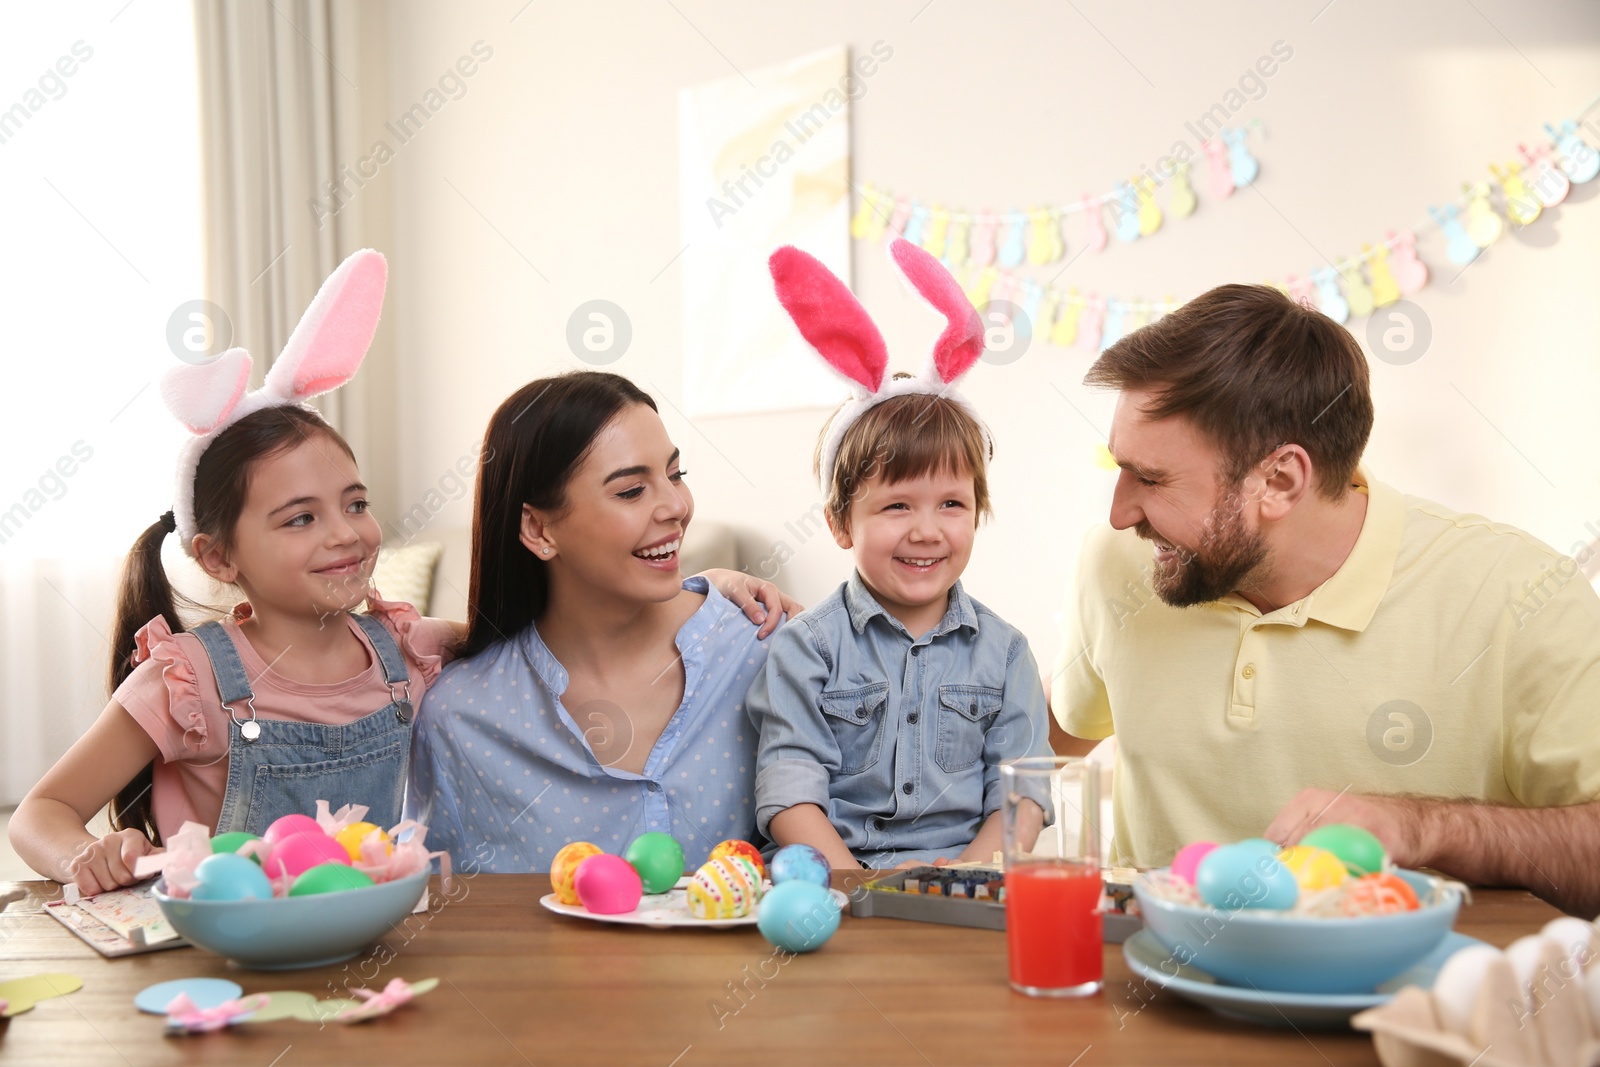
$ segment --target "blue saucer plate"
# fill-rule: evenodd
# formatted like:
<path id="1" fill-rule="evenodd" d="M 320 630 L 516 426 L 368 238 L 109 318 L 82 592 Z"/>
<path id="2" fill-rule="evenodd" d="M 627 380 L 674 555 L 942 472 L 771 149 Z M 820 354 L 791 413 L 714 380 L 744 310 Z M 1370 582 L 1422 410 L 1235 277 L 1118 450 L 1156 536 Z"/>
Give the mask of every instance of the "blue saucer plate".
<path id="1" fill-rule="evenodd" d="M 1223 984 L 1213 976 L 1191 965 L 1180 965 L 1153 934 L 1144 929 L 1123 943 L 1123 955 L 1130 968 L 1140 977 L 1226 1017 L 1270 1026 L 1326 1029 L 1346 1027 L 1354 1014 L 1389 1001 L 1398 990 L 1409 984 L 1430 989 L 1443 962 L 1459 950 L 1482 942 L 1452 930 L 1436 949 L 1412 967 L 1366 994 L 1317 994 L 1278 992 Z"/>

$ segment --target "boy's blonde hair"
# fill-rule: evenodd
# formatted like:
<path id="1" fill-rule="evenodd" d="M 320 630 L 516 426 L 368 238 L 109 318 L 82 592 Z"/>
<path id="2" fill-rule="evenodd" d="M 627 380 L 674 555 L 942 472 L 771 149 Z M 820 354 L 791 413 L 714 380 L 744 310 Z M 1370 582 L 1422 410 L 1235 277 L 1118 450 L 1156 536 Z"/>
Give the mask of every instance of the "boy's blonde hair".
<path id="1" fill-rule="evenodd" d="M 825 424 L 813 461 L 819 479 L 826 477 L 825 510 L 837 529 L 848 530 L 850 507 L 867 482 L 880 477 L 890 484 L 939 472 L 969 473 L 973 478 L 975 507 L 980 518 L 992 514 L 987 485 L 987 463 L 991 456 L 984 429 L 960 402 L 945 396 L 917 393 L 897 396 L 874 405 L 844 432 L 832 472 L 820 471 L 822 443 L 828 432 Z"/>

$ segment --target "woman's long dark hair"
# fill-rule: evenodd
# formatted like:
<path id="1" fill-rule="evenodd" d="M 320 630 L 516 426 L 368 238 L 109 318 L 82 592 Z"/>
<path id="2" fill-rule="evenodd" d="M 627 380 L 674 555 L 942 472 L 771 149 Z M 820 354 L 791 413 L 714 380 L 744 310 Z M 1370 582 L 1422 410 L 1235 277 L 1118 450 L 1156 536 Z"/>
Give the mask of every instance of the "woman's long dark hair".
<path id="1" fill-rule="evenodd" d="M 196 532 L 207 534 L 225 551 L 231 548 L 235 525 L 245 505 L 252 473 L 259 462 L 319 434 L 335 443 L 354 461 L 353 453 L 342 437 L 309 408 L 289 406 L 269 408 L 247 415 L 218 435 L 203 453 L 196 470 L 194 496 Z M 177 612 L 178 600 L 162 564 L 161 553 L 171 520 L 165 515 L 140 535 L 126 559 L 120 584 L 109 675 L 110 688 L 114 692 L 133 671 L 137 631 L 159 615 L 175 634 L 185 630 Z M 117 793 L 110 806 L 110 822 L 116 829 L 138 828 L 159 845 L 162 841 L 152 811 L 153 762 Z"/>
<path id="2" fill-rule="evenodd" d="M 550 588 L 544 563 L 520 541 L 523 505 L 554 513 L 565 505 L 567 484 L 601 430 L 629 405 L 644 404 L 657 411 L 654 400 L 625 377 L 606 372 L 581 371 L 533 381 L 510 396 L 493 415 L 486 431 L 475 497 L 472 558 L 467 615 L 468 634 L 457 655 L 465 659 L 519 633 L 544 612 Z"/>

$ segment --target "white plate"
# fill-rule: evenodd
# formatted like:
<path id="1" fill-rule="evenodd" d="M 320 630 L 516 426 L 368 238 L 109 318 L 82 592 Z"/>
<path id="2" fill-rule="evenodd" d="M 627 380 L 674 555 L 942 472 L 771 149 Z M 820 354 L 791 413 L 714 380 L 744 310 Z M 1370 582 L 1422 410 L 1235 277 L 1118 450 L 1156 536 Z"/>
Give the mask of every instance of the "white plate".
<path id="1" fill-rule="evenodd" d="M 1483 942 L 1452 930 L 1431 954 L 1372 992 L 1361 994 L 1310 994 L 1266 991 L 1223 984 L 1215 977 L 1191 965 L 1181 965 L 1176 976 L 1171 973 L 1172 956 L 1148 929 L 1129 938 L 1123 945 L 1123 957 L 1135 973 L 1164 988 L 1230 1018 L 1277 1027 L 1332 1028 L 1348 1026 L 1349 1019 L 1360 1011 L 1388 1002 L 1399 989 L 1409 984 L 1430 989 L 1443 962 L 1460 949 Z"/>
<path id="2" fill-rule="evenodd" d="M 711 920 L 696 918 L 688 908 L 685 887 L 688 881 L 687 876 L 679 880 L 678 886 L 664 894 L 644 895 L 636 909 L 629 913 L 601 914 L 591 912 L 580 905 L 562 904 L 553 892 L 545 895 L 540 900 L 541 905 L 555 913 L 594 921 L 661 928 L 689 927 L 703 929 L 714 929 L 749 926 L 757 922 L 756 909 L 741 918 Z M 837 889 L 829 889 L 834 901 L 842 909 L 848 905 L 848 898 Z M 764 884 L 764 892 L 771 889 L 771 884 Z"/>

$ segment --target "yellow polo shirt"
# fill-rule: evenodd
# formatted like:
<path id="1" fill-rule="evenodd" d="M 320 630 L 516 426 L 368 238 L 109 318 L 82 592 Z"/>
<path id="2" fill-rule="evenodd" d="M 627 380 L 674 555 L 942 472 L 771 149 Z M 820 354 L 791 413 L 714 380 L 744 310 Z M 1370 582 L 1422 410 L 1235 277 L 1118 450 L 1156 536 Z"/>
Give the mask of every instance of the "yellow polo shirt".
<path id="1" fill-rule="evenodd" d="M 1069 634 L 1054 673 L 1052 708 L 1066 730 L 1082 739 L 1118 736 L 1113 862 L 1137 866 L 1163 866 L 1184 843 L 1204 839 L 1227 842 L 1258 835 L 1301 788 L 1465 798 L 1527 807 L 1568 805 L 1600 799 L 1600 601 L 1575 562 L 1519 530 L 1400 493 L 1357 472 L 1370 497 L 1362 531 L 1340 570 L 1305 598 L 1265 614 L 1237 595 L 1191 608 L 1169 608 L 1152 592 L 1152 547 L 1129 530 L 1098 529 L 1085 540 Z"/>

